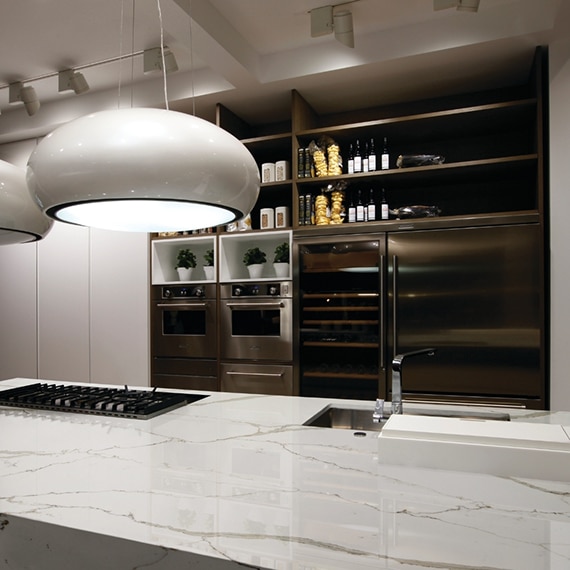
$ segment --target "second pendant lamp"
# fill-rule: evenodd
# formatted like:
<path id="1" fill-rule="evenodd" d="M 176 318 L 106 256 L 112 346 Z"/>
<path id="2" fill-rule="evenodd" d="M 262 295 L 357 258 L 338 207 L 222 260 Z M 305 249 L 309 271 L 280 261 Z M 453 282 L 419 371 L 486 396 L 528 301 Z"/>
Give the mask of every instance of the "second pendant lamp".
<path id="1" fill-rule="evenodd" d="M 52 220 L 42 214 L 30 196 L 26 183 L 25 171 L 7 162 L 0 160 L 0 245 L 5 245 L 32 242 L 44 238 L 49 232 L 53 224 Z"/>

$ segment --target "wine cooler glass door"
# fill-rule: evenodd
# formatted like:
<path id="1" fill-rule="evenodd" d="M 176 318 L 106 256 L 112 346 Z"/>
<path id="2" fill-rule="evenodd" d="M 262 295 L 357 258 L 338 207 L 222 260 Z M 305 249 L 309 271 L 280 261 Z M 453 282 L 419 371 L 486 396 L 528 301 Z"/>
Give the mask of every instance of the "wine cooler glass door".
<path id="1" fill-rule="evenodd" d="M 298 248 L 300 271 L 299 280 L 300 302 L 299 326 L 300 336 L 300 391 L 302 395 L 309 396 L 366 399 L 373 399 L 384 396 L 385 385 L 384 355 L 383 272 L 385 242 L 383 238 L 354 240 L 330 243 L 324 241 L 300 242 Z"/>

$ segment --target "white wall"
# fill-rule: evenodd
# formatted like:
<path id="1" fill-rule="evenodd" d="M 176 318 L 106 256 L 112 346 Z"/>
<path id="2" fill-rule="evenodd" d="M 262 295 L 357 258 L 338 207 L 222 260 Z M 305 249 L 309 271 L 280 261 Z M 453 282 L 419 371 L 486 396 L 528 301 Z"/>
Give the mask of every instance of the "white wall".
<path id="1" fill-rule="evenodd" d="M 556 410 L 570 410 L 570 296 L 570 104 L 570 2 L 563 2 L 556 23 L 556 39 L 550 45 L 549 55 L 550 69 L 550 134 L 551 250 L 551 409 Z"/>

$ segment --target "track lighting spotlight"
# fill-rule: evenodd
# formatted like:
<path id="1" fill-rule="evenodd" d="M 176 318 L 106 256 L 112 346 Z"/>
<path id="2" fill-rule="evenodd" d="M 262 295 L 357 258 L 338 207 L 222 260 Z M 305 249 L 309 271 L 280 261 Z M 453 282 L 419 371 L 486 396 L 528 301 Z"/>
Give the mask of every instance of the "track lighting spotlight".
<path id="1" fill-rule="evenodd" d="M 354 48 L 354 41 L 353 26 L 352 13 L 349 11 L 343 11 L 338 13 L 334 14 L 333 25 L 335 38 L 343 44 L 351 48 Z"/>
<path id="2" fill-rule="evenodd" d="M 58 92 L 64 92 L 62 91 L 72 90 L 77 94 L 81 94 L 87 92 L 90 87 L 82 73 L 71 70 L 65 70 L 58 73 Z"/>
<path id="3" fill-rule="evenodd" d="M 317 37 L 329 34 L 334 32 L 335 39 L 348 47 L 354 48 L 354 38 L 352 12 L 345 10 L 335 13 L 333 11 L 334 7 L 330 5 L 314 9 L 310 11 L 311 17 L 311 37 Z"/>
<path id="4" fill-rule="evenodd" d="M 31 86 L 24 86 L 20 81 L 9 85 L 9 103 L 23 102 L 27 113 L 30 116 L 34 115 L 40 108 L 40 104 L 35 89 Z"/>
<path id="5" fill-rule="evenodd" d="M 434 0 L 434 10 L 437 11 L 451 8 L 455 8 L 459 11 L 463 11 L 468 12 L 475 13 L 478 11 L 480 0 Z"/>
<path id="6" fill-rule="evenodd" d="M 163 64 L 162 51 L 160 47 L 144 50 L 143 59 L 143 70 L 145 74 L 151 72 L 158 71 L 162 71 Z M 176 59 L 172 51 L 165 46 L 164 49 L 164 62 L 166 73 L 174 72 L 178 71 L 178 67 Z"/>

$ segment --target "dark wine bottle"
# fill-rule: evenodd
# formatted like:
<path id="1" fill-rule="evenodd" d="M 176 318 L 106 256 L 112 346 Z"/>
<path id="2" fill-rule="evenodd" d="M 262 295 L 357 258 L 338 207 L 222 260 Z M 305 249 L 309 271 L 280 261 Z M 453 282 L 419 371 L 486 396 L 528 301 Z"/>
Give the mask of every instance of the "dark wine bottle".
<path id="1" fill-rule="evenodd" d="M 354 157 L 354 173 L 361 173 L 362 171 L 362 159 L 359 140 L 357 138 Z"/>
<path id="2" fill-rule="evenodd" d="M 348 174 L 353 174 L 354 172 L 354 152 L 352 142 L 349 147 L 347 171 Z"/>
<path id="3" fill-rule="evenodd" d="M 351 198 L 348 210 L 348 222 L 351 223 L 356 222 L 356 210 L 353 197 L 351 195 Z"/>
<path id="4" fill-rule="evenodd" d="M 369 170 L 369 149 L 368 144 L 366 141 L 364 149 L 364 153 L 362 161 L 362 171 L 364 172 L 368 172 Z"/>
<path id="5" fill-rule="evenodd" d="M 368 170 L 372 172 L 376 170 L 376 153 L 375 149 L 374 140 L 372 137 L 370 140 L 368 159 Z"/>
<path id="6" fill-rule="evenodd" d="M 388 146 L 387 137 L 384 137 L 384 143 L 381 158 L 381 168 L 382 170 L 386 170 L 390 168 L 390 163 Z"/>
<path id="7" fill-rule="evenodd" d="M 385 193 L 385 189 L 383 187 L 382 191 L 381 208 L 381 219 L 384 220 L 388 220 L 389 218 L 389 206 L 386 197 Z"/>
<path id="8" fill-rule="evenodd" d="M 370 192 L 369 199 L 367 207 L 367 221 L 371 222 L 376 220 L 376 209 L 373 194 L 373 190 L 371 187 Z"/>
<path id="9" fill-rule="evenodd" d="M 358 195 L 356 209 L 356 221 L 359 222 L 363 222 L 365 221 L 364 214 L 364 205 L 362 201 L 362 199 L 361 190 L 358 190 Z"/>

